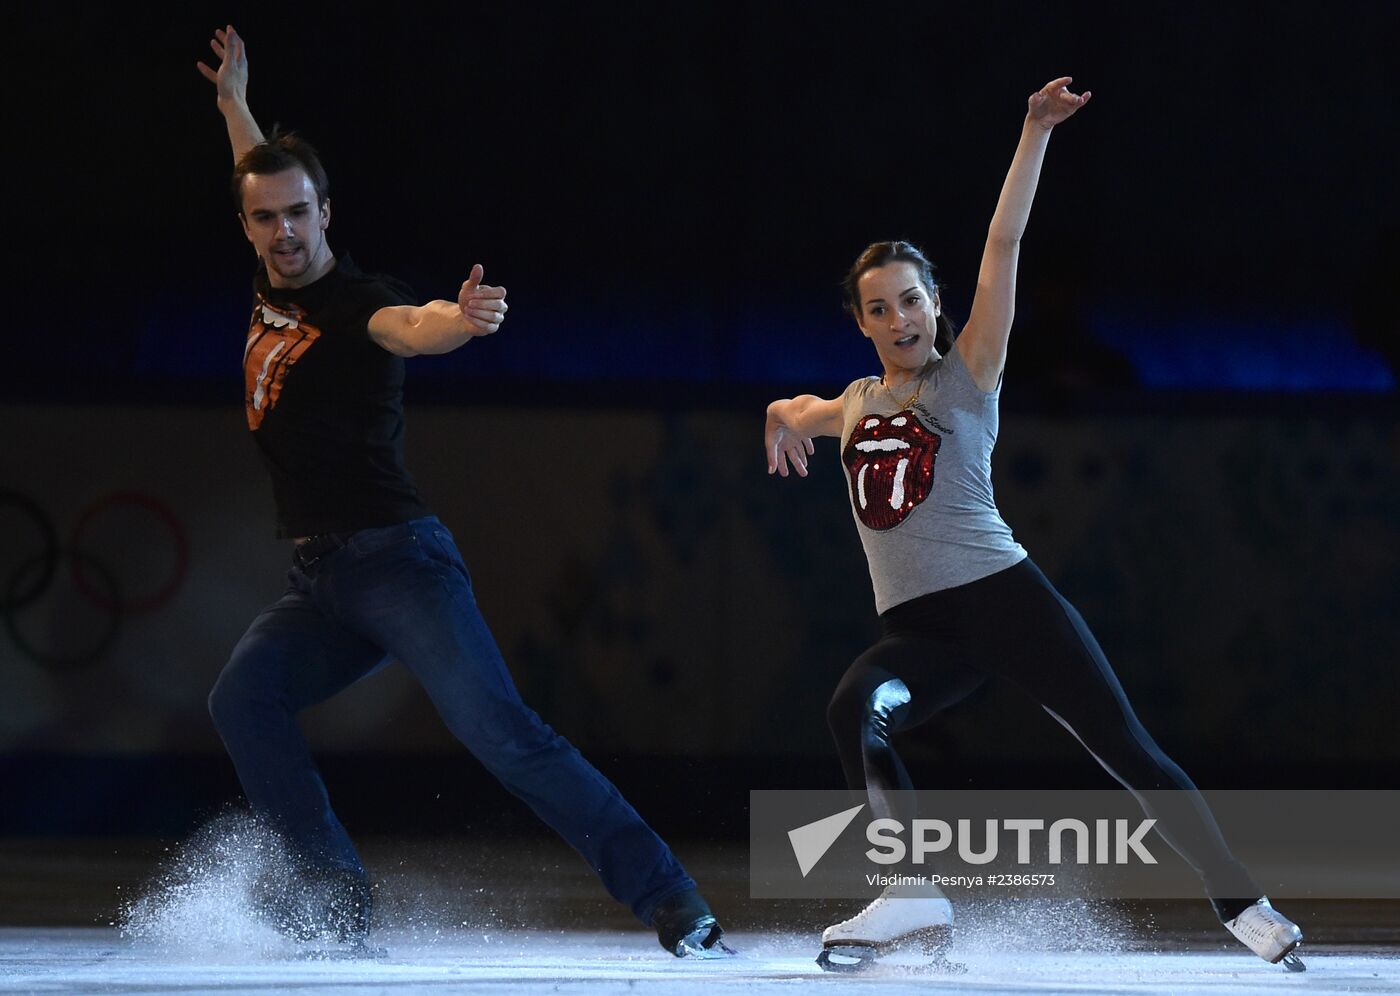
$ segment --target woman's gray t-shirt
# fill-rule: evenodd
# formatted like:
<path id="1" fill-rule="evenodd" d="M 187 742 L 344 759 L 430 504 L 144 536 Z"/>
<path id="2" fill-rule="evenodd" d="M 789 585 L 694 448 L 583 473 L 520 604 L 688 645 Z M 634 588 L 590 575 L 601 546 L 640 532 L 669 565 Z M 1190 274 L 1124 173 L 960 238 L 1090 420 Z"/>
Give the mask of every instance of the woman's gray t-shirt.
<path id="1" fill-rule="evenodd" d="M 901 409 L 914 385 L 896 389 L 897 401 L 876 376 L 855 381 L 843 393 L 842 461 L 846 469 L 853 514 L 865 549 L 879 613 L 927 593 L 973 582 L 1016 564 L 1028 555 L 996 510 L 990 476 L 990 457 L 997 437 L 999 385 L 991 394 L 979 390 L 956 348 L 934 363 L 915 399 Z"/>

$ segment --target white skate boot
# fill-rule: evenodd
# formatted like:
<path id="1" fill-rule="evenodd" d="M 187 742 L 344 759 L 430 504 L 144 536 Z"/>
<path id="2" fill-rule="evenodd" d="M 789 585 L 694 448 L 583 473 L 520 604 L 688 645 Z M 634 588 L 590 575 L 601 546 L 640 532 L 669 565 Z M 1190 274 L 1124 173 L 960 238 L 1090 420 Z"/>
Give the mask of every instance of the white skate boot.
<path id="1" fill-rule="evenodd" d="M 895 885 L 888 888 L 856 916 L 827 928 L 822 935 L 823 949 L 816 960 L 823 970 L 838 972 L 860 971 L 871 966 L 879 955 L 893 950 L 915 946 L 933 958 L 929 968 L 947 972 L 965 971 L 965 967 L 946 961 L 945 950 L 951 942 L 954 918 L 951 903 L 932 885 L 910 886 Z"/>
<path id="2" fill-rule="evenodd" d="M 1302 933 L 1299 927 L 1272 907 L 1267 897 L 1262 897 L 1231 920 L 1225 923 L 1226 928 L 1240 941 L 1265 960 L 1273 964 L 1282 963 L 1289 971 L 1300 972 L 1305 970 L 1305 965 L 1296 953 L 1296 948 L 1302 943 Z"/>

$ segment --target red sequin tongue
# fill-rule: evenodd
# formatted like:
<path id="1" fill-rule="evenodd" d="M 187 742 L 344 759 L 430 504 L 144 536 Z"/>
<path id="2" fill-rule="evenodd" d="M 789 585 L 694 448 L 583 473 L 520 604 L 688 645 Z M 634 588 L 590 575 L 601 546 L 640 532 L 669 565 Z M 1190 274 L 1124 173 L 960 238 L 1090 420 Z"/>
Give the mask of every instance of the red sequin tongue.
<path id="1" fill-rule="evenodd" d="M 927 498 L 932 484 L 934 461 L 942 438 L 926 430 L 911 411 L 902 411 L 892 416 L 866 415 L 858 421 L 843 453 L 843 461 L 849 473 L 853 506 L 859 519 L 870 529 L 883 530 L 896 526 Z"/>

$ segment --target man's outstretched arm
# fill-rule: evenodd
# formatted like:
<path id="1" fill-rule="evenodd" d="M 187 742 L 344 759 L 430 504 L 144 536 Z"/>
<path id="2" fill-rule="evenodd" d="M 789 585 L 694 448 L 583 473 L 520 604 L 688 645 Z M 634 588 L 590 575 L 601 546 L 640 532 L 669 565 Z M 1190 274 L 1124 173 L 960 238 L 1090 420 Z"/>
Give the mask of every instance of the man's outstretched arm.
<path id="1" fill-rule="evenodd" d="M 235 164 L 252 147 L 266 140 L 247 106 L 248 65 L 244 43 L 231 24 L 222 29 L 217 29 L 209 44 L 219 60 L 218 70 L 213 69 L 199 61 L 196 65 L 201 74 L 217 86 L 217 106 L 225 119 Z"/>
<path id="2" fill-rule="evenodd" d="M 457 301 L 435 300 L 421 306 L 395 306 L 378 309 L 369 319 L 369 332 L 372 339 L 388 352 L 405 357 L 423 354 L 439 354 L 452 351 L 474 337 L 491 334 L 498 330 L 508 309 L 505 299 L 506 288 L 481 284 L 484 269 L 477 263 L 461 288 Z"/>

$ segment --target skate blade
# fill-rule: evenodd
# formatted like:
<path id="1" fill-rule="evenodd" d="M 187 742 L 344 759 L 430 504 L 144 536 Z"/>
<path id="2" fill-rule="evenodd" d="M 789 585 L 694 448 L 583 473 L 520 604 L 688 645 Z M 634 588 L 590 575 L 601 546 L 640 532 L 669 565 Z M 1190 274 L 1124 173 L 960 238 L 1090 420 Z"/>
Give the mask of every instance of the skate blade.
<path id="1" fill-rule="evenodd" d="M 683 957 L 707 960 L 721 959 L 737 955 L 737 951 L 726 944 L 717 936 L 707 946 L 705 942 L 716 932 L 714 924 L 706 924 L 683 937 L 677 944 L 674 954 L 678 957 Z"/>
<path id="2" fill-rule="evenodd" d="M 822 948 L 815 962 L 825 971 L 843 973 L 864 971 L 875 964 L 877 953 L 875 946 L 865 945 L 835 945 Z"/>
<path id="3" fill-rule="evenodd" d="M 358 944 L 346 947 L 309 949 L 298 952 L 296 956 L 299 960 L 314 961 L 375 960 L 387 958 L 389 953 L 386 948 L 362 944 Z"/>
<path id="4" fill-rule="evenodd" d="M 879 963 L 879 954 L 890 949 L 867 945 L 835 945 L 822 949 L 815 961 L 824 971 L 839 973 L 857 973 L 873 970 Z M 949 960 L 941 951 L 933 954 L 930 961 L 923 965 L 892 965 L 884 966 L 902 974 L 933 975 L 958 975 L 967 973 L 967 965 Z"/>
<path id="5" fill-rule="evenodd" d="M 1280 959 L 1280 963 L 1290 972 L 1298 973 L 1306 971 L 1306 966 L 1296 952 L 1296 950 L 1290 950 Z"/>
<path id="6" fill-rule="evenodd" d="M 677 956 L 682 957 L 705 960 L 716 960 L 736 956 L 738 952 L 721 941 L 717 941 L 710 947 L 688 945 L 683 941 L 678 946 Z"/>
<path id="7" fill-rule="evenodd" d="M 882 944 L 832 944 L 825 946 L 816 959 L 818 965 L 826 971 L 837 972 L 855 972 L 866 971 L 876 964 L 880 955 L 914 948 L 931 959 L 927 964 L 916 966 L 899 965 L 899 970 L 923 974 L 965 974 L 967 965 L 947 959 L 946 952 L 952 941 L 953 929 L 951 925 L 939 925 L 921 929 Z"/>

